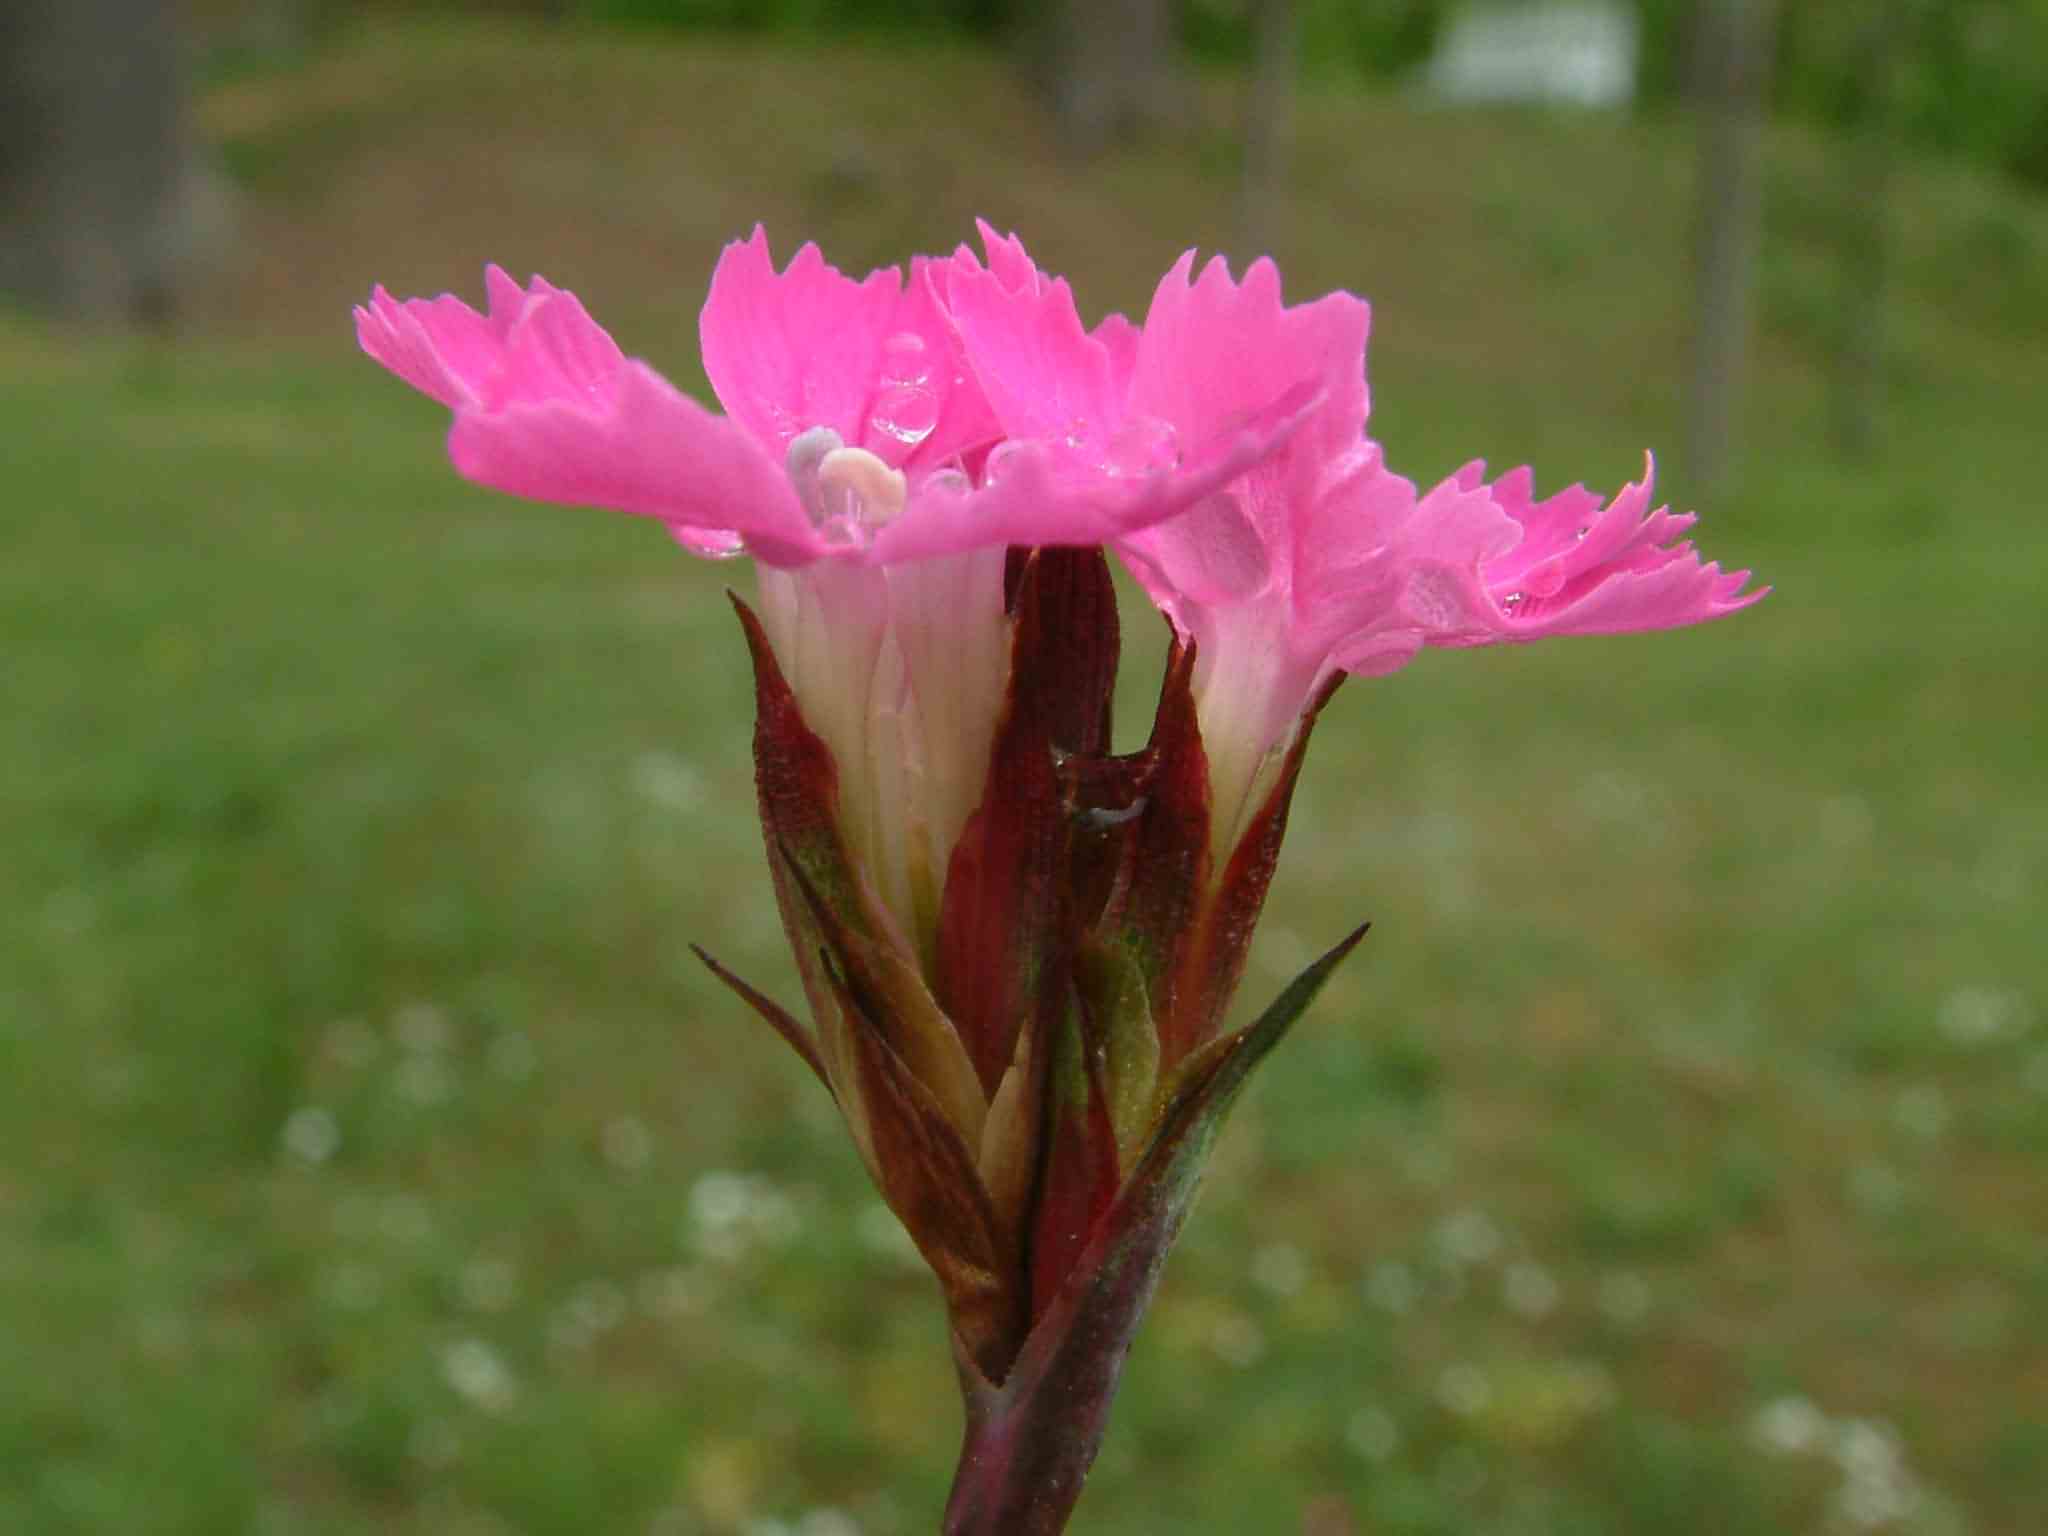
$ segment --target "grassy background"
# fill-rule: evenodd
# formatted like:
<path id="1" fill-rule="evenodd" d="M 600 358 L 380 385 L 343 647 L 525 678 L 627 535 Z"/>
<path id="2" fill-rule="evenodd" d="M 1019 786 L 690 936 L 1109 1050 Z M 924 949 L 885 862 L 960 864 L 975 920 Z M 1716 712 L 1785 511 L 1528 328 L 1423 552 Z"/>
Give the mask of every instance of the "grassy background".
<path id="1" fill-rule="evenodd" d="M 1182 244 L 1223 239 L 1234 188 L 1234 94 L 1208 83 L 1173 144 L 1071 173 L 1003 67 L 974 53 L 811 52 L 418 29 L 360 35 L 298 69 L 218 86 L 203 111 L 245 198 L 236 267 L 181 343 L 89 341 L 0 325 L 0 638 L 8 683 L 0 752 L 0 1530 L 29 1533 L 881 1533 L 930 1529 L 958 1432 L 934 1296 L 802 1069 L 697 969 L 686 940 L 791 993 L 749 814 L 748 687 L 720 586 L 747 576 L 683 559 L 651 526 L 488 497 L 445 469 L 440 414 L 353 354 L 345 308 L 370 286 L 474 292 L 486 258 L 576 286 L 625 344 L 693 382 L 694 313 L 719 242 L 763 218 L 783 251 L 812 235 L 849 267 L 951 243 L 976 211 L 1018 228 L 1093 301 L 1131 307 Z M 1746 487 L 1705 519 L 1707 551 L 1778 586 L 1763 608 L 1697 633 L 1436 657 L 1342 696 L 1320 732 L 1246 997 L 1253 1001 L 1362 914 L 1376 931 L 1244 1104 L 1143 1339 L 1077 1528 L 1105 1532 L 2038 1532 L 2048 1520 L 2048 969 L 2038 937 L 2048 844 L 2039 736 L 2048 659 L 2038 441 L 2048 390 L 2048 210 L 1934 164 L 1909 174 L 1884 463 L 1845 471 L 1824 452 L 1831 147 L 1788 136 L 1772 142 L 1772 242 Z M 1296 295 L 1347 285 L 1375 299 L 1374 424 L 1398 466 L 1427 477 L 1474 455 L 1611 487 L 1676 433 L 1690 165 L 1680 130 L 1597 118 L 1451 115 L 1388 98 L 1304 101 L 1290 217 L 1276 244 Z"/>

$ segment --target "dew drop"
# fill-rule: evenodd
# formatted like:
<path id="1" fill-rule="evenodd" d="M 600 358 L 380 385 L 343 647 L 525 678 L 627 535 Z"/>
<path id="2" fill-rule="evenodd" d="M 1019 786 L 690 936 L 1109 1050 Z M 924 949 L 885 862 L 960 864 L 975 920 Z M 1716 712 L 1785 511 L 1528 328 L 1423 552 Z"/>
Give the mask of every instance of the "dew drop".
<path id="1" fill-rule="evenodd" d="M 1111 435 L 1104 455 L 1104 467 L 1113 476 L 1134 477 L 1177 467 L 1181 458 L 1175 429 L 1171 423 L 1155 417 L 1137 416 L 1126 422 Z"/>
<path id="2" fill-rule="evenodd" d="M 881 375 L 885 384 L 924 384 L 930 377 L 926 341 L 914 331 L 902 331 L 892 335 L 884 343 Z"/>
<path id="3" fill-rule="evenodd" d="M 1508 593 L 1501 601 L 1501 605 L 1504 611 L 1512 615 L 1519 611 L 1525 603 L 1526 598 L 1524 593 L 1517 591 Z"/>
<path id="4" fill-rule="evenodd" d="M 984 485 L 994 485 L 1011 469 L 1025 450 L 1025 445 L 1015 440 L 1006 440 L 993 448 L 988 454 L 983 471 Z"/>
<path id="5" fill-rule="evenodd" d="M 762 396 L 757 402 L 773 424 L 778 434 L 786 438 L 796 435 L 800 429 L 792 412 L 778 400 Z"/>
<path id="6" fill-rule="evenodd" d="M 1590 531 L 1589 526 L 1582 526 L 1576 529 L 1573 536 L 1575 540 L 1582 540 L 1586 538 Z"/>
<path id="7" fill-rule="evenodd" d="M 870 417 L 870 424 L 875 431 L 913 448 L 930 436 L 937 423 L 939 412 L 938 394 L 921 382 L 885 383 L 877 396 Z"/>

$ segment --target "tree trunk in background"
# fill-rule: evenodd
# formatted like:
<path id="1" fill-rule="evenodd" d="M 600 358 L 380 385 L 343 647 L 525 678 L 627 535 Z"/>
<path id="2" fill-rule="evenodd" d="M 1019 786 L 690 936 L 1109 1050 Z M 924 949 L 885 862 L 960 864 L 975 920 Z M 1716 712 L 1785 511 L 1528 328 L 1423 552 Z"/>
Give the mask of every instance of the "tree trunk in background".
<path id="1" fill-rule="evenodd" d="M 188 126 L 177 0 L 3 0 L 0 21 L 0 290 L 39 307 L 91 321 L 163 323 L 173 315 L 182 279 L 224 218 L 219 190 L 202 174 Z"/>
<path id="2" fill-rule="evenodd" d="M 1171 112 L 1176 94 L 1174 7 L 1170 0 L 1050 0 L 1036 15 L 1028 37 L 1034 74 L 1053 105 L 1063 146 L 1073 155 L 1085 156 L 1158 127 Z"/>
<path id="3" fill-rule="evenodd" d="M 1879 0 L 1863 26 L 1851 72 L 1854 95 L 1846 153 L 1849 164 L 1841 182 L 1847 201 L 1840 224 L 1841 262 L 1832 417 L 1836 450 L 1851 462 L 1869 461 L 1878 445 L 1884 393 L 1885 319 L 1892 262 L 1892 197 L 1897 150 L 1893 119 L 1896 69 L 1912 18 L 1909 0 Z"/>
<path id="4" fill-rule="evenodd" d="M 1695 353 L 1688 429 L 1691 468 L 1703 499 L 1726 490 L 1734 476 L 1738 451 L 1736 436 L 1752 330 L 1763 184 L 1762 141 L 1777 0 L 1702 0 L 1699 201 Z"/>
<path id="5" fill-rule="evenodd" d="M 1295 0 L 1256 0 L 1255 54 L 1246 105 L 1239 224 L 1241 255 L 1247 259 L 1273 251 L 1287 207 L 1286 178 L 1291 101 L 1298 54 L 1298 18 Z"/>

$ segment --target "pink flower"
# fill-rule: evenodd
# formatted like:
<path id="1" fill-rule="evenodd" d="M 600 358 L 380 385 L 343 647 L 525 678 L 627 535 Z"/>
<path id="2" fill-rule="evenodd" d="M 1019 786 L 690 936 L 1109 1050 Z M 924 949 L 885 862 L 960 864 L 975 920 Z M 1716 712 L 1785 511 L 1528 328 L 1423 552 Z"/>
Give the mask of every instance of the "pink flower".
<path id="1" fill-rule="evenodd" d="M 954 258 L 913 259 L 907 284 L 895 268 L 855 281 L 833 268 L 808 244 L 777 274 L 762 230 L 725 249 L 699 324 L 706 372 L 727 414 L 721 417 L 696 404 L 643 362 L 626 357 L 572 295 L 536 277 L 524 290 L 497 267 L 487 270 L 488 315 L 452 297 L 398 302 L 380 287 L 356 314 L 359 341 L 370 355 L 454 412 L 449 451 L 458 471 L 479 483 L 534 499 L 603 506 L 662 519 L 688 547 L 705 554 L 751 553 L 770 566 L 801 566 L 826 557 L 882 565 L 989 546 L 1094 543 L 1173 513 L 1270 450 L 1287 420 L 1273 411 L 1199 442 L 1183 461 L 1152 463 L 1144 475 L 1117 474 L 1067 436 L 1000 430 L 941 301 Z"/>
<path id="2" fill-rule="evenodd" d="M 1009 546 L 1098 543 L 1179 512 L 1267 455 L 1298 422 L 1312 389 L 1284 356 L 1266 360 L 1263 395 L 1227 419 L 1185 422 L 1177 437 L 1134 440 L 1123 417 L 1081 420 L 1146 362 L 1134 328 L 1117 316 L 1087 336 L 1072 322 L 1079 363 L 1055 375 L 1035 375 L 1033 347 L 1074 310 L 1066 283 L 1040 274 L 1019 243 L 983 226 L 993 277 L 967 251 L 850 279 L 807 244 L 778 274 L 761 229 L 722 253 L 699 324 L 705 372 L 727 414 L 713 414 L 616 346 L 574 296 L 537 278 L 524 289 L 495 266 L 487 271 L 487 315 L 450 296 L 400 302 L 380 288 L 355 319 L 366 352 L 455 414 L 448 447 L 458 471 L 481 484 L 535 499 L 604 506 L 661 519 L 684 545 L 703 555 L 753 554 L 759 560 L 763 626 L 806 716 L 838 759 L 849 832 L 886 908 L 907 935 L 929 932 L 952 845 L 978 799 L 1009 665 L 1002 568 Z M 985 391 L 993 377 L 1013 409 L 1041 383 L 1071 386 L 1000 422 Z M 983 346 L 968 350 L 948 302 L 964 291 L 983 322 Z"/>
<path id="3" fill-rule="evenodd" d="M 1679 537 L 1695 519 L 1649 507 L 1649 474 L 1605 504 L 1578 486 L 1537 503 L 1527 469 L 1487 484 L 1475 463 L 1424 495 L 1385 467 L 1380 448 L 1365 437 L 1367 305 L 1343 292 L 1292 309 L 1282 304 L 1279 274 L 1270 261 L 1255 261 L 1238 283 L 1218 257 L 1194 277 L 1189 254 L 1160 282 L 1130 367 L 1093 355 L 1059 305 L 1041 299 L 1035 353 L 1011 345 L 982 373 L 987 399 L 1007 430 L 1050 431 L 1047 402 L 1081 401 L 1111 423 L 1143 422 L 1158 435 L 1207 434 L 1259 407 L 1281 378 L 1316 377 L 1322 396 L 1312 415 L 1276 452 L 1178 518 L 1116 536 L 1116 549 L 1196 653 L 1194 689 L 1209 767 L 1219 851 L 1263 799 L 1298 725 L 1318 695 L 1340 673 L 1375 675 L 1399 669 L 1425 645 L 1466 646 L 1554 635 L 1664 628 L 1721 616 L 1764 595 L 1741 592 L 1748 573 L 1724 574 Z M 950 290 L 961 331 L 979 366 L 992 355 L 988 333 L 1033 314 L 1030 304 L 993 304 L 994 283 L 956 259 Z"/>

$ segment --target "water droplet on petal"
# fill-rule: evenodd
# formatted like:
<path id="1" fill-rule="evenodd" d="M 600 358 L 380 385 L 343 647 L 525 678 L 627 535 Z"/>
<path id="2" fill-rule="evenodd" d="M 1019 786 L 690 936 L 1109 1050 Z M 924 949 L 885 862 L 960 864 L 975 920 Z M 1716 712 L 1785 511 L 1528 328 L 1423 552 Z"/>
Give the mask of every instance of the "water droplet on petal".
<path id="1" fill-rule="evenodd" d="M 919 384 L 927 382 L 930 376 L 926 342 L 922 336 L 912 331 L 894 333 L 884 342 L 881 375 L 886 384 Z"/>
<path id="2" fill-rule="evenodd" d="M 939 396 L 921 382 L 885 383 L 878 393 L 870 417 L 870 424 L 875 431 L 913 448 L 928 438 L 936 425 L 939 413 Z"/>
<path id="3" fill-rule="evenodd" d="M 1006 440 L 993 448 L 988 454 L 983 471 L 984 485 L 994 485 L 1014 466 L 1019 456 L 1025 452 L 1025 444 L 1014 440 Z"/>
<path id="4" fill-rule="evenodd" d="M 1517 591 L 1506 594 L 1501 600 L 1501 607 L 1507 613 L 1512 615 L 1518 612 L 1527 600 L 1524 593 Z"/>
<path id="5" fill-rule="evenodd" d="M 1105 448 L 1104 467 L 1112 476 L 1135 477 L 1177 467 L 1181 459 L 1176 430 L 1171 423 L 1159 418 L 1140 415 L 1128 420 L 1111 435 Z"/>
<path id="6" fill-rule="evenodd" d="M 971 478 L 962 470 L 949 466 L 935 470 L 921 482 L 920 491 L 937 493 L 949 496 L 963 496 L 972 492 Z"/>
<path id="7" fill-rule="evenodd" d="M 1586 538 L 1590 531 L 1589 526 L 1582 526 L 1576 529 L 1573 536 L 1575 540 L 1582 540 Z"/>
<path id="8" fill-rule="evenodd" d="M 792 412 L 778 400 L 760 396 L 758 403 L 771 422 L 777 435 L 785 439 L 796 436 L 800 429 Z"/>

